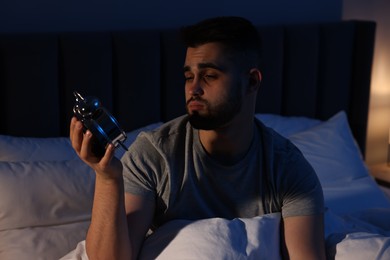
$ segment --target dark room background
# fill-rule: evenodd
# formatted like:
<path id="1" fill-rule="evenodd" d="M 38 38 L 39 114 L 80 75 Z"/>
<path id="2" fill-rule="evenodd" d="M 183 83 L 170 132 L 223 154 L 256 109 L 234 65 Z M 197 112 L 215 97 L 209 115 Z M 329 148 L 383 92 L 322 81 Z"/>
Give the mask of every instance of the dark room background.
<path id="1" fill-rule="evenodd" d="M 276 24 L 285 24 L 319 22 L 328 22 L 352 19 L 372 20 L 377 22 L 376 44 L 372 79 L 366 160 L 370 163 L 386 162 L 389 139 L 390 119 L 390 47 L 390 15 L 390 0 L 384 0 L 294 0 L 275 0 L 271 1 L 259 0 L 200 0 L 196 1 L 184 0 L 170 0 L 166 1 L 158 0 L 141 1 L 127 0 L 33 0 L 0 0 L 0 33 L 11 32 L 39 32 L 62 31 L 93 31 L 116 30 L 138 28 L 174 28 L 193 23 L 201 19 L 214 16 L 233 15 L 243 16 L 251 20 L 255 25 Z"/>
<path id="2" fill-rule="evenodd" d="M 0 32 L 23 31 L 59 31 L 92 30 L 105 30 L 135 28 L 164 28 L 175 27 L 192 23 L 200 19 L 213 16 L 230 15 L 236 15 L 243 16 L 251 20 L 256 24 L 294 23 L 320 21 L 333 21 L 341 19 L 342 11 L 342 0 L 319 0 L 315 1 L 309 0 L 279 0 L 273 1 L 255 0 L 200 0 L 196 1 L 182 0 L 163 1 L 159 0 L 140 1 L 128 0 L 62 0 L 58 1 L 46 0 L 14 0 L 10 1 L 0 0 Z"/>

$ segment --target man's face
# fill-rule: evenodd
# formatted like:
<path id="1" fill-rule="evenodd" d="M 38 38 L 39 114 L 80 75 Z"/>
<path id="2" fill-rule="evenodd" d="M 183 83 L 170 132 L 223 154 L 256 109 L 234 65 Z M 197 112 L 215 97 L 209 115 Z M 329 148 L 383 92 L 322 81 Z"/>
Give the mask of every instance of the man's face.
<path id="1" fill-rule="evenodd" d="M 188 48 L 184 67 L 186 100 L 186 108 L 190 121 L 194 128 L 208 130 L 214 130 L 226 126 L 241 110 L 243 92 L 242 89 L 242 74 L 237 66 L 224 52 L 222 46 L 217 43 L 208 43 L 195 48 Z"/>

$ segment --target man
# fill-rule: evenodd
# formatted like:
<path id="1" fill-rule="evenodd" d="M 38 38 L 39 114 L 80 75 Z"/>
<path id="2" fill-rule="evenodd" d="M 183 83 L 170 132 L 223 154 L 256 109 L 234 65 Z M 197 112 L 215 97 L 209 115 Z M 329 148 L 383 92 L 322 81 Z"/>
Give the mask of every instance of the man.
<path id="1" fill-rule="evenodd" d="M 183 29 L 182 34 L 187 50 L 184 66 L 186 106 L 188 115 L 172 120 L 155 131 L 141 134 L 133 144 L 121 162 L 113 156 L 114 150 L 113 145 L 108 146 L 104 157 L 98 159 L 92 155 L 90 145 L 92 134 L 88 131 L 83 135 L 82 124 L 73 118 L 70 126 L 72 145 L 81 158 L 96 171 L 95 194 L 91 224 L 86 241 L 86 249 L 90 259 L 136 259 L 145 236 L 149 229 L 153 230 L 173 219 L 198 219 L 216 217 L 231 219 L 237 217 L 252 217 L 274 212 L 282 212 L 282 245 L 286 259 L 324 259 L 323 216 L 323 198 L 321 186 L 313 169 L 294 145 L 254 118 L 256 98 L 262 75 L 258 68 L 260 39 L 254 26 L 247 20 L 237 17 L 222 17 L 207 20 Z"/>

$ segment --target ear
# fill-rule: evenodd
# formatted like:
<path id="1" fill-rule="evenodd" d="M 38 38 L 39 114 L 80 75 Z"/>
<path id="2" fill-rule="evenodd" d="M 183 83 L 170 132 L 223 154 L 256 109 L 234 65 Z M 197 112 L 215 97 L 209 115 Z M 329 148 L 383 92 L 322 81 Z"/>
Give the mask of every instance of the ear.
<path id="1" fill-rule="evenodd" d="M 248 90 L 248 93 L 254 92 L 258 90 L 260 88 L 260 84 L 262 79 L 262 75 L 259 69 L 255 68 L 252 68 L 249 72 Z"/>

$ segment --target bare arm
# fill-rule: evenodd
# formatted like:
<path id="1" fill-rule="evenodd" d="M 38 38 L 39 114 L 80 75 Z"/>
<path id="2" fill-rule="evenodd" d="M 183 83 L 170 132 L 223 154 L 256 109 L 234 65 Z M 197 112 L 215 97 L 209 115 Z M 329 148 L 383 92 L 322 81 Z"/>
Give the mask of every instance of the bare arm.
<path id="1" fill-rule="evenodd" d="M 126 195 L 126 203 L 125 199 L 122 174 L 122 165 L 120 161 L 114 157 L 114 148 L 111 144 L 107 149 L 105 155 L 101 158 L 94 157 L 91 152 L 90 143 L 92 135 L 87 131 L 84 135 L 82 131 L 82 124 L 74 118 L 72 118 L 70 129 L 70 136 L 73 147 L 81 159 L 94 169 L 96 174 L 95 190 L 91 223 L 86 240 L 86 249 L 89 259 L 136 259 L 138 253 L 146 232 L 150 224 L 154 206 L 150 204 L 144 205 L 144 201 L 141 197 Z M 128 225 L 128 220 L 131 220 Z"/>
<path id="2" fill-rule="evenodd" d="M 284 238 L 285 244 L 287 251 L 288 256 L 286 256 L 286 259 L 296 259 L 303 260 L 307 259 L 309 260 L 316 259 L 320 260 L 325 259 L 325 249 L 324 232 L 323 215 L 318 215 L 316 216 L 306 216 L 288 217 L 283 219 L 284 225 Z"/>
<path id="3" fill-rule="evenodd" d="M 88 231 L 86 241 L 86 249 L 89 259 L 132 259 L 132 252 L 128 235 L 126 218 L 124 204 L 123 183 L 119 180 L 107 180 L 101 177 L 97 173 L 96 179 L 94 200 L 92 214 L 91 224 Z"/>
<path id="4" fill-rule="evenodd" d="M 91 225 L 87 234 L 86 245 L 87 253 L 90 259 L 136 259 L 138 255 L 146 233 L 149 228 L 152 218 L 154 210 L 154 202 L 146 201 L 142 197 L 133 195 L 127 193 L 123 194 L 123 184 L 121 181 L 119 188 L 116 183 L 107 183 L 103 179 L 100 184 L 96 183 L 93 211 Z"/>
<path id="5" fill-rule="evenodd" d="M 141 248 L 142 243 L 149 228 L 150 228 L 153 216 L 154 215 L 155 203 L 149 200 L 146 200 L 142 197 L 126 193 L 125 192 L 125 205 L 127 217 L 128 229 L 129 234 L 132 248 L 135 256 L 137 257 Z"/>

